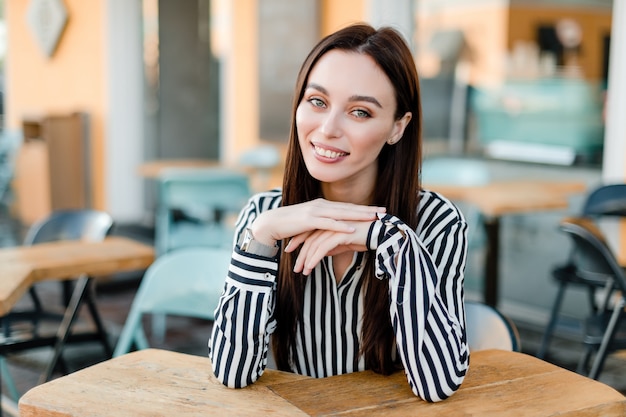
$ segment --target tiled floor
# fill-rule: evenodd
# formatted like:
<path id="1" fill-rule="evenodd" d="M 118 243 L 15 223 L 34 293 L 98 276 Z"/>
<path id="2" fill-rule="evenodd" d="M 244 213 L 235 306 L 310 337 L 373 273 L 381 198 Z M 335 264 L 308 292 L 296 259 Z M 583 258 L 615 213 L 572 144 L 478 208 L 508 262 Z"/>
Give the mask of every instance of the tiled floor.
<path id="1" fill-rule="evenodd" d="M 134 274 L 121 275 L 111 282 L 98 285 L 96 293 L 98 305 L 106 326 L 110 334 L 110 339 L 113 345 L 117 339 L 123 325 L 138 284 L 141 275 L 141 271 Z M 211 324 L 200 320 L 180 318 L 168 318 L 169 327 L 164 341 L 160 342 L 153 341 L 154 346 L 194 354 L 205 355 L 207 351 L 207 342 L 211 329 Z M 36 384 L 44 362 L 50 353 L 46 348 L 9 358 L 10 369 L 20 392 L 24 392 Z M 548 360 L 565 368 L 574 369 L 582 349 L 580 342 L 557 337 L 553 343 Z M 105 359 L 101 346 L 90 344 L 86 345 L 69 347 L 64 355 L 71 371 Z M 600 380 L 626 394 L 626 356 L 614 356 L 609 359 Z M 23 228 L 9 216 L 6 208 L 0 204 L 0 246 L 9 246 L 20 243 L 23 233 Z M 518 326 L 521 334 L 523 351 L 532 355 L 536 352 L 541 335 L 541 329 L 519 321 Z M 117 229 L 116 233 L 151 242 L 150 230 L 132 226 Z M 51 282 L 44 289 L 43 296 L 45 300 L 57 300 L 59 288 Z"/>

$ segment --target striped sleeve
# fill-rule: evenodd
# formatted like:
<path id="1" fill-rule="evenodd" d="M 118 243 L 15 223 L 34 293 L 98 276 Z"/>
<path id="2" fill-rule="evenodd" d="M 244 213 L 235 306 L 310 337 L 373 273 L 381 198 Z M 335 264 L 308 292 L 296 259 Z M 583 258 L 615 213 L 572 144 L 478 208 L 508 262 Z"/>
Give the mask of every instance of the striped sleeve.
<path id="1" fill-rule="evenodd" d="M 452 395 L 460 386 L 463 381 L 469 365 L 469 354 L 465 331 L 463 299 L 463 274 L 466 258 L 466 236 L 467 226 L 461 213 L 449 202 L 433 194 L 424 194 L 420 206 L 420 223 L 417 233 L 393 215 L 381 214 L 370 230 L 369 248 L 376 251 L 376 274 L 378 279 L 389 279 L 390 311 L 398 352 L 413 392 L 426 401 L 440 401 Z"/>
<path id="2" fill-rule="evenodd" d="M 272 317 L 274 306 L 275 281 L 278 265 L 277 259 L 267 258 L 242 252 L 235 243 L 229 271 L 225 281 L 225 286 L 216 309 L 212 334 L 209 343 L 209 356 L 212 362 L 214 374 L 224 385 L 233 388 L 239 388 L 254 383 L 262 374 L 267 366 L 269 339 L 275 328 L 275 322 Z M 275 191 L 255 195 L 241 212 L 237 221 L 235 242 L 240 234 L 262 211 L 280 206 L 281 192 Z"/>

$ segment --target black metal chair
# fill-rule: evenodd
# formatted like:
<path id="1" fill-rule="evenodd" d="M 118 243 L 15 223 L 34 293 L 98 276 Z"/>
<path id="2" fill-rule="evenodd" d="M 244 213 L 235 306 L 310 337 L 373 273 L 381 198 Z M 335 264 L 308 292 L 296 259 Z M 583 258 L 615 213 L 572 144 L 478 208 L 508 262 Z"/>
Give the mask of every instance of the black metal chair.
<path id="1" fill-rule="evenodd" d="M 572 239 L 573 244 L 572 259 L 574 260 L 572 273 L 582 280 L 587 280 L 597 282 L 603 281 L 608 288 L 613 288 L 617 291 L 607 291 L 605 296 L 596 306 L 596 310 L 591 312 L 584 322 L 583 331 L 583 342 L 585 346 L 585 351 L 579 362 L 577 372 L 585 374 L 593 379 L 597 379 L 601 372 L 607 356 L 614 351 L 621 349 L 626 349 L 626 321 L 623 321 L 626 292 L 626 274 L 608 245 L 602 233 L 593 220 L 586 218 L 568 218 L 561 222 L 559 229 Z M 589 370 L 589 362 L 595 351 L 595 357 Z"/>
<path id="2" fill-rule="evenodd" d="M 549 345 L 560 317 L 560 312 L 566 290 L 574 287 L 581 288 L 587 291 L 590 309 L 594 312 L 598 310 L 596 298 L 599 291 L 611 291 L 610 286 L 607 290 L 607 282 L 604 276 L 580 276 L 577 272 L 576 258 L 573 253 L 565 263 L 554 268 L 552 275 L 558 285 L 558 291 L 553 304 L 548 322 L 543 335 L 536 357 L 544 359 L 548 351 Z M 583 205 L 581 217 L 598 220 L 609 217 L 626 217 L 626 184 L 610 184 L 599 186 L 589 193 Z"/>
<path id="3" fill-rule="evenodd" d="M 25 301 L 1 319 L 0 350 L 0 373 L 12 396 L 17 399 L 18 394 L 4 361 L 5 355 L 40 347 L 49 346 L 54 348 L 53 357 L 41 378 L 41 383 L 49 379 L 57 366 L 61 366 L 63 371 L 68 372 L 61 356 L 62 349 L 66 342 L 97 341 L 101 342 L 108 357 L 112 357 L 112 348 L 96 306 L 90 277 L 82 276 L 73 281 L 63 281 L 63 301 L 57 305 L 43 305 L 38 294 L 37 284 L 29 289 L 31 305 Z M 29 228 L 23 243 L 26 246 L 61 240 L 75 240 L 96 241 L 103 240 L 112 230 L 114 223 L 110 215 L 102 211 L 85 209 L 56 211 L 46 218 L 36 223 Z M 87 331 L 74 334 L 70 331 L 83 303 L 87 306 L 95 327 L 95 331 Z M 53 322 L 56 327 L 49 329 L 43 329 L 45 323 Z"/>

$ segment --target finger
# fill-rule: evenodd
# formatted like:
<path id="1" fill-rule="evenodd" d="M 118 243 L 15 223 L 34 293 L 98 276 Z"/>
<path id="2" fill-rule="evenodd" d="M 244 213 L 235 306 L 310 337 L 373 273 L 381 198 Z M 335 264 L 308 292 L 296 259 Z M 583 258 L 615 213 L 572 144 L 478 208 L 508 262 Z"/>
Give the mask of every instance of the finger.
<path id="1" fill-rule="evenodd" d="M 334 250 L 338 246 L 344 245 L 346 242 L 346 234 L 326 231 L 321 231 L 310 236 L 304 243 L 299 254 L 299 266 L 302 265 L 303 274 L 304 273 L 308 275 L 330 251 Z"/>
<path id="2" fill-rule="evenodd" d="M 310 235 L 313 231 L 307 231 L 309 232 L 304 232 L 292 237 L 289 241 L 284 250 L 286 252 L 292 252 L 298 248 Z"/>
<path id="3" fill-rule="evenodd" d="M 306 239 L 302 244 L 294 265 L 294 272 L 301 272 L 305 275 L 308 275 L 321 260 L 323 256 L 316 261 L 311 260 L 314 247 L 318 246 L 314 243 L 321 237 L 327 235 L 331 232 L 317 230 L 309 234 Z"/>

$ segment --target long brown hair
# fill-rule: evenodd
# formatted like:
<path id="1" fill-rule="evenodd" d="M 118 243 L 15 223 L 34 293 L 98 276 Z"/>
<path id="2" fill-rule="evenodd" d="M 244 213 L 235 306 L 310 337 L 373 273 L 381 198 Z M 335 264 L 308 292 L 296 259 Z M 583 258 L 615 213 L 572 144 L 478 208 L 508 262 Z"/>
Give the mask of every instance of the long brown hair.
<path id="1" fill-rule="evenodd" d="M 371 204 L 386 207 L 387 212 L 396 216 L 413 228 L 417 227 L 417 209 L 419 201 L 421 153 L 421 108 L 418 77 L 412 55 L 402 36 L 392 28 L 384 27 L 377 30 L 366 24 L 356 24 L 340 30 L 324 38 L 314 47 L 305 60 L 298 75 L 293 103 L 289 141 L 283 184 L 283 205 L 291 205 L 311 200 L 321 196 L 321 183 L 310 175 L 305 165 L 297 135 L 295 113 L 304 93 L 311 70 L 325 53 L 334 49 L 356 52 L 370 56 L 385 73 L 394 87 L 396 100 L 396 119 L 400 118 L 407 112 L 412 112 L 412 117 L 405 129 L 402 139 L 394 145 L 385 145 L 378 156 L 378 176 Z M 365 305 L 361 338 L 361 353 L 365 359 L 366 367 L 380 373 L 389 373 L 393 371 L 392 351 L 395 340 L 389 313 L 388 281 L 375 278 L 373 256 L 368 256 L 364 270 L 365 288 Z M 296 348 L 296 331 L 301 315 L 306 277 L 292 272 L 297 253 L 282 253 L 277 280 L 277 295 L 275 315 L 278 323 L 272 341 L 277 367 L 282 370 L 291 370 Z"/>

